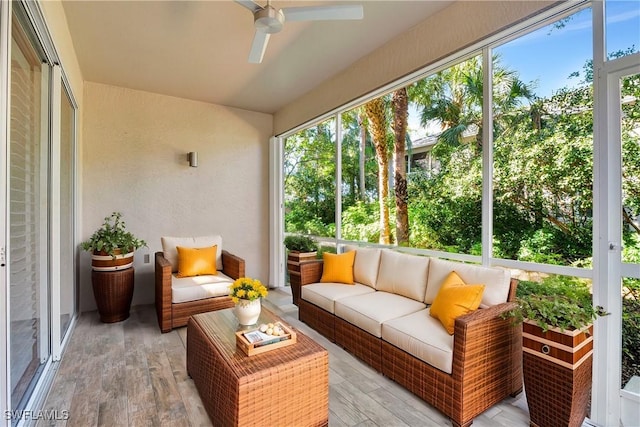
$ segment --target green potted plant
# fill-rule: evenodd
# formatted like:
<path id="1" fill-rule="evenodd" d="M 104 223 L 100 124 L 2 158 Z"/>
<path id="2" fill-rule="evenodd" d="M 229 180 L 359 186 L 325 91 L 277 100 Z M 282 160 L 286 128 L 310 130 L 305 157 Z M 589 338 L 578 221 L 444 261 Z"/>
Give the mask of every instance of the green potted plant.
<path id="1" fill-rule="evenodd" d="M 518 306 L 506 314 L 523 324 L 523 373 L 528 406 L 532 425 L 557 426 L 581 426 L 586 415 L 591 392 L 592 359 L 593 347 L 593 321 L 598 317 L 608 314 L 602 307 L 594 306 L 588 285 L 580 279 L 553 275 L 540 282 L 521 281 L 518 287 L 516 301 Z M 550 382 L 556 384 L 550 388 Z"/>
<path id="2" fill-rule="evenodd" d="M 110 216 L 106 217 L 101 227 L 96 230 L 89 239 L 81 243 L 82 249 L 92 253 L 92 266 L 95 271 L 104 271 L 119 270 L 131 267 L 133 263 L 133 252 L 137 249 L 147 246 L 145 241 L 137 238 L 131 233 L 127 231 L 125 223 L 120 212 L 113 212 Z"/>
<path id="3" fill-rule="evenodd" d="M 118 322 L 128 318 L 133 295 L 134 285 L 133 252 L 140 247 L 146 246 L 146 242 L 127 231 L 121 212 L 113 212 L 110 216 L 106 217 L 101 227 L 95 231 L 89 239 L 81 243 L 82 249 L 92 252 L 92 286 L 99 315 L 102 322 L 109 323 Z"/>
<path id="4" fill-rule="evenodd" d="M 298 253 L 317 253 L 318 247 L 317 243 L 310 237 L 305 235 L 290 235 L 285 237 L 284 242 L 285 247 L 291 252 Z"/>
<path id="5" fill-rule="evenodd" d="M 301 287 L 303 279 L 301 272 L 301 264 L 315 260 L 317 256 L 318 245 L 311 237 L 304 235 L 287 235 L 284 240 L 284 244 L 288 251 L 287 264 L 287 269 L 289 277 L 289 281 L 292 291 L 293 303 L 297 305 L 300 297 Z"/>

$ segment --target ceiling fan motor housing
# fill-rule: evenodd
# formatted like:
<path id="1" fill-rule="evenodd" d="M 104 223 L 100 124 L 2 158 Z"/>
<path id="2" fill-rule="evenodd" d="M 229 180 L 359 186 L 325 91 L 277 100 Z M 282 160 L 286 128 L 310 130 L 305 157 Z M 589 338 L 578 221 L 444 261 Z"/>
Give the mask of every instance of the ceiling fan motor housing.
<path id="1" fill-rule="evenodd" d="M 255 12 L 254 17 L 254 24 L 256 29 L 265 33 L 272 34 L 280 32 L 283 28 L 285 18 L 282 10 L 277 10 L 268 4 L 266 7 Z"/>

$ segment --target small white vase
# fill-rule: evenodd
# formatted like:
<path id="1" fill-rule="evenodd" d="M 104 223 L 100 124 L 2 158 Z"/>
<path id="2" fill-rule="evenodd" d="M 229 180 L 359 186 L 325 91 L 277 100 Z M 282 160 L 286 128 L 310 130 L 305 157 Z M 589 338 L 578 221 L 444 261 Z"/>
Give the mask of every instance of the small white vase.
<path id="1" fill-rule="evenodd" d="M 251 301 L 244 299 L 240 299 L 236 305 L 234 311 L 234 313 L 238 320 L 240 325 L 246 326 L 256 324 L 260 315 L 261 309 L 261 302 L 260 298 Z"/>

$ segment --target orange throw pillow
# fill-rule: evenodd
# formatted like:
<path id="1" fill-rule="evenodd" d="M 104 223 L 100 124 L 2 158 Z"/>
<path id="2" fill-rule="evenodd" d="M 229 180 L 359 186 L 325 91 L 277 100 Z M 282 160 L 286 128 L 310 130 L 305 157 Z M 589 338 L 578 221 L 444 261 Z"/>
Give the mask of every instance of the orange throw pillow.
<path id="1" fill-rule="evenodd" d="M 190 248 L 178 246 L 176 247 L 178 254 L 178 272 L 176 276 L 180 278 L 203 275 L 217 275 L 216 265 L 217 245 L 203 248 Z"/>
<path id="2" fill-rule="evenodd" d="M 324 260 L 323 273 L 320 282 L 323 283 L 342 283 L 352 285 L 354 284 L 353 269 L 356 251 L 351 251 L 341 254 L 323 253 L 323 262 Z"/>
<path id="3" fill-rule="evenodd" d="M 437 295 L 434 300 L 430 308 L 430 315 L 440 321 L 450 335 L 453 335 L 454 331 L 455 319 L 460 316 L 476 310 L 479 307 L 485 287 L 485 285 L 467 285 L 458 275 L 454 270 L 444 280 Z"/>

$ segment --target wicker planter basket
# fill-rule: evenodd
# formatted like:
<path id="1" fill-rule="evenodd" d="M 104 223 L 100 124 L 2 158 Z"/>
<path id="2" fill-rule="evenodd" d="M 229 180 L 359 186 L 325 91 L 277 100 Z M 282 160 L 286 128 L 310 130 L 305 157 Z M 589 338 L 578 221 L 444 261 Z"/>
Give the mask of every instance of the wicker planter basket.
<path id="1" fill-rule="evenodd" d="M 554 328 L 545 332 L 533 322 L 525 321 L 523 325 L 523 368 L 525 391 L 530 414 L 531 425 L 541 427 L 576 427 L 581 426 L 586 416 L 591 393 L 593 341 L 593 325 L 574 331 L 564 331 Z"/>
<path id="2" fill-rule="evenodd" d="M 127 268 L 129 269 L 114 271 L 92 271 L 92 285 L 100 319 L 103 323 L 112 323 L 124 320 L 129 317 L 134 288 L 134 268 Z"/>

